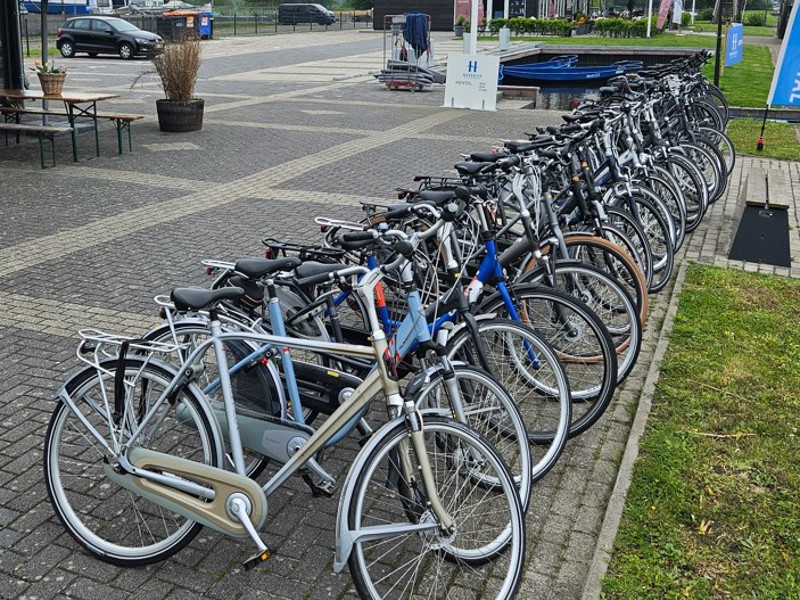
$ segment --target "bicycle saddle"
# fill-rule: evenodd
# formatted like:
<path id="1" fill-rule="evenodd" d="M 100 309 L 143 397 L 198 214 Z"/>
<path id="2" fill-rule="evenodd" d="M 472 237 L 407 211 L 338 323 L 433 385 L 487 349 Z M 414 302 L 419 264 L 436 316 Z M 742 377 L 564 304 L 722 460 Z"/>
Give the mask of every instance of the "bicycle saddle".
<path id="1" fill-rule="evenodd" d="M 292 270 L 301 264 L 300 258 L 295 257 L 284 257 L 276 259 L 250 258 L 241 259 L 235 263 L 235 270 L 251 278 L 259 278 L 276 272 Z"/>
<path id="2" fill-rule="evenodd" d="M 210 307 L 219 302 L 225 300 L 236 300 L 244 296 L 245 292 L 242 288 L 236 287 L 227 287 L 211 290 L 199 287 L 190 287 L 186 288 L 176 288 L 172 290 L 170 297 L 175 306 L 178 311 L 199 310 Z"/>

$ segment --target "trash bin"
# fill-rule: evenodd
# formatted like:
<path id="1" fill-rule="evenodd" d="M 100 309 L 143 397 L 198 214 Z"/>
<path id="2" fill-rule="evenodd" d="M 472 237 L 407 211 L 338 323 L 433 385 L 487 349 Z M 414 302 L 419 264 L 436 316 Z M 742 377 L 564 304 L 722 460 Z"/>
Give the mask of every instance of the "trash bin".
<path id="1" fill-rule="evenodd" d="M 199 36 L 199 22 L 198 13 L 194 11 L 173 11 L 164 13 L 157 18 L 156 25 L 157 33 L 162 36 L 165 40 L 176 42 L 182 40 L 186 35 L 195 36 Z"/>
<path id="2" fill-rule="evenodd" d="M 199 15 L 199 23 L 198 30 L 199 34 L 202 39 L 209 39 L 213 38 L 213 17 L 211 12 L 201 12 Z"/>

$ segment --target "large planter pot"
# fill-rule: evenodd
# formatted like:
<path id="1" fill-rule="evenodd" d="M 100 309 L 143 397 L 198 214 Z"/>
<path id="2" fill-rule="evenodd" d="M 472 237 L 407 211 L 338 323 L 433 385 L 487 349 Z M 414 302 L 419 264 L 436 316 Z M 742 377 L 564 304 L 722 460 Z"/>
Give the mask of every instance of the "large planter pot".
<path id="1" fill-rule="evenodd" d="M 160 99 L 156 101 L 157 107 L 157 112 L 160 130 L 166 132 L 186 132 L 197 131 L 201 129 L 203 124 L 204 99 L 197 99 L 187 102 L 176 101 L 164 99 Z"/>
<path id="2" fill-rule="evenodd" d="M 454 33 L 455 37 L 459 38 L 463 37 L 464 32 L 464 28 L 465 29 L 463 25 L 455 25 L 454 28 Z"/>

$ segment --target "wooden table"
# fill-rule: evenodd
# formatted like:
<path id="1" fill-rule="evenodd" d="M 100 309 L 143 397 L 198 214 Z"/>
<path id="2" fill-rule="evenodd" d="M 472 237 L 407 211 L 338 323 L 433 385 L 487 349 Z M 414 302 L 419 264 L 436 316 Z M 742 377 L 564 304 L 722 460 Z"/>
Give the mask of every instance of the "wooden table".
<path id="1" fill-rule="evenodd" d="M 78 159 L 76 128 L 76 120 L 82 118 L 91 119 L 94 128 L 96 147 L 96 156 L 100 157 L 97 109 L 97 102 L 119 97 L 119 94 L 109 93 L 77 92 L 63 92 L 59 94 L 46 94 L 39 90 L 11 89 L 0 89 L 0 99 L 13 102 L 26 101 L 44 101 L 63 102 L 71 130 L 73 153 L 73 158 L 76 163 Z"/>

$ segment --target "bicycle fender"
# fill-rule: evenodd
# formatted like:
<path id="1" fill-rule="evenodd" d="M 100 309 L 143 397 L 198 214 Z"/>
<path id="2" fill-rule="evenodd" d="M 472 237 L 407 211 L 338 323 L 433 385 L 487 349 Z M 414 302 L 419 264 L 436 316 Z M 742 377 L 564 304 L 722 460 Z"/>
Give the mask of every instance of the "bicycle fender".
<path id="1" fill-rule="evenodd" d="M 205 396 L 195 382 L 188 382 L 185 386 L 190 394 L 195 397 L 209 424 L 212 429 L 212 434 L 217 442 L 215 445 L 218 451 L 217 464 L 223 464 L 224 444 L 222 431 L 218 420 Z M 71 374 L 52 399 L 64 403 L 76 417 L 87 427 L 88 424 L 72 396 L 71 391 L 77 384 L 78 380 L 83 378 L 86 371 L 97 372 L 97 368 L 91 366 Z M 159 368 L 170 374 L 177 375 L 173 366 L 163 361 L 156 359 L 149 359 L 148 364 Z M 117 363 L 116 357 L 99 362 L 99 367 L 113 373 Z M 105 447 L 102 436 L 98 437 L 90 428 L 90 433 Z M 129 355 L 128 360 L 136 360 L 136 355 Z"/>
<path id="2" fill-rule="evenodd" d="M 353 548 L 353 536 L 348 525 L 348 511 L 353 501 L 354 488 L 357 477 L 365 467 L 366 460 L 371 453 L 384 439 L 393 434 L 399 429 L 405 428 L 405 416 L 400 416 L 388 422 L 375 432 L 359 452 L 348 473 L 341 494 L 337 512 L 335 541 L 335 553 L 333 569 L 335 573 L 340 573 L 346 565 Z M 419 411 L 422 416 L 448 416 L 448 409 L 427 409 Z"/>
<path id="3" fill-rule="evenodd" d="M 465 321 L 461 320 L 452 330 L 448 336 L 448 339 L 452 339 L 464 329 L 468 326 Z M 498 316 L 494 313 L 490 313 L 488 314 L 475 314 L 473 315 L 476 322 L 484 321 L 490 319 L 496 318 Z"/>
<path id="4" fill-rule="evenodd" d="M 422 372 L 418 374 L 410 381 L 405 390 L 404 396 L 413 399 L 433 380 L 441 376 L 444 369 L 442 365 L 437 363 L 429 366 Z M 454 367 L 467 364 L 461 361 L 451 361 L 451 366 Z"/>

